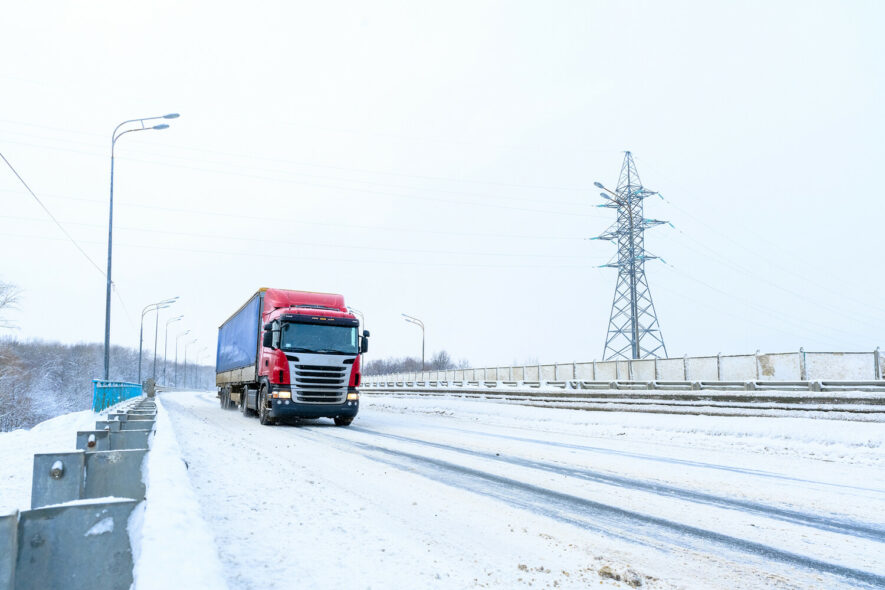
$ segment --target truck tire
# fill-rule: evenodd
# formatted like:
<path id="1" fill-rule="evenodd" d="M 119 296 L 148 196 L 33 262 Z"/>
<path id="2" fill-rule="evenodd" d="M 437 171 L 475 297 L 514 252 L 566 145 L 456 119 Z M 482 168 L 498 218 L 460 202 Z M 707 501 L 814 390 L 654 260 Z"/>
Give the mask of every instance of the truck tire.
<path id="1" fill-rule="evenodd" d="M 267 407 L 267 386 L 262 386 L 257 398 L 259 421 L 261 425 L 273 425 L 275 421 L 270 416 L 270 411 Z"/>
<path id="2" fill-rule="evenodd" d="M 248 391 L 245 387 L 241 396 L 240 410 L 243 416 L 250 416 L 250 411 L 247 406 Z"/>
<path id="3" fill-rule="evenodd" d="M 348 418 L 340 417 L 335 417 L 334 420 L 335 425 L 342 427 L 349 426 L 353 421 L 354 417 L 346 417 Z"/>

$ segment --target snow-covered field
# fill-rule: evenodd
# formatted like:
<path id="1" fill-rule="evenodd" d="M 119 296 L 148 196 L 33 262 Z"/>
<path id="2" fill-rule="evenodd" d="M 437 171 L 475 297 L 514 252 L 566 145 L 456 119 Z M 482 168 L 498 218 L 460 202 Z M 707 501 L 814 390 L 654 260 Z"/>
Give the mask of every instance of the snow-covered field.
<path id="1" fill-rule="evenodd" d="M 212 537 L 229 588 L 506 588 L 525 587 L 776 588 L 882 587 L 885 583 L 885 424 L 799 418 L 721 417 L 578 411 L 511 406 L 474 400 L 363 395 L 361 414 L 350 428 L 338 428 L 323 420 L 299 426 L 264 427 L 234 411 L 222 411 L 211 392 L 169 392 L 160 395 L 161 413 L 148 467 L 148 498 L 143 541 L 137 549 L 144 570 L 169 552 L 196 538 Z M 0 508 L 26 507 L 30 480 L 30 458 L 16 466 L 5 461 L 32 434 L 68 419 L 65 442 L 72 446 L 75 415 L 42 424 L 31 432 L 0 435 Z M 203 559 L 212 572 L 218 565 L 206 552 L 189 556 L 192 569 Z M 184 500 L 173 519 L 163 516 L 174 507 L 176 488 Z M 186 464 L 186 475 L 158 477 Z M 200 534 L 187 542 L 189 521 Z M 162 436 L 172 425 L 173 441 Z"/>

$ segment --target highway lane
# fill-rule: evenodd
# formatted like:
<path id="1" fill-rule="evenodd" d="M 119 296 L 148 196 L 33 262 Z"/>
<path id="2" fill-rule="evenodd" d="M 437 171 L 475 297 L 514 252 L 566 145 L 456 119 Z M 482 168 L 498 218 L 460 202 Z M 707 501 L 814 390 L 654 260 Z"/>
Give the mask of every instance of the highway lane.
<path id="1" fill-rule="evenodd" d="M 204 516 L 213 528 L 232 588 L 289 587 L 280 580 L 297 578 L 305 587 L 342 587 L 358 578 L 364 587 L 471 587 L 583 587 L 614 582 L 607 573 L 641 582 L 645 587 L 885 587 L 882 564 L 884 523 L 870 518 L 885 500 L 879 480 L 867 478 L 869 456 L 858 454 L 859 465 L 836 466 L 793 457 L 788 461 L 732 447 L 697 449 L 666 436 L 609 436 L 590 425 L 583 430 L 568 409 L 542 412 L 539 429 L 518 412 L 509 417 L 491 403 L 436 399 L 432 406 L 379 399 L 365 405 L 352 428 L 335 428 L 322 421 L 299 426 L 260 427 L 256 420 L 220 410 L 211 394 L 171 393 L 160 396 L 173 422 L 195 489 L 205 498 Z M 841 509 L 846 502 L 866 503 L 866 508 Z M 699 446 L 709 445 L 702 432 L 695 437 Z M 748 469 L 755 462 L 767 469 Z"/>

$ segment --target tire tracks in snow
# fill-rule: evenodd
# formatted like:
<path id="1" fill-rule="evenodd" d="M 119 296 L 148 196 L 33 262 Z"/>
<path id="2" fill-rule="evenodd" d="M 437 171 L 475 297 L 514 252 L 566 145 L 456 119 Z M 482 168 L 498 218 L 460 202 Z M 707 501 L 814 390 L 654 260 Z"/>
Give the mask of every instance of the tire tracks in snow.
<path id="1" fill-rule="evenodd" d="M 699 461 L 672 458 L 594 446 L 565 443 L 521 437 L 516 436 L 455 428 L 446 426 L 439 426 L 438 429 L 449 430 L 460 433 L 548 446 L 573 450 L 587 451 L 601 454 L 619 456 L 668 464 L 677 465 L 724 471 L 773 479 L 777 480 L 875 493 L 881 495 L 885 495 L 885 490 L 801 478 L 760 470 L 708 463 Z"/>
<path id="2" fill-rule="evenodd" d="M 709 544 L 714 544 L 728 551 L 801 568 L 822 574 L 831 575 L 875 588 L 885 587 L 885 575 L 837 564 L 734 536 L 645 514 L 561 492 L 435 458 L 341 437 L 331 433 L 304 430 L 300 433 L 307 438 L 331 440 L 341 450 L 362 454 L 367 458 L 401 470 L 412 472 L 445 485 L 469 491 L 579 527 L 646 546 L 664 544 L 663 550 L 690 549 L 703 553 L 709 553 Z M 366 435 L 397 437 L 361 428 Z"/>
<path id="3" fill-rule="evenodd" d="M 779 508 L 756 502 L 725 497 L 664 484 L 656 483 L 584 469 L 565 467 L 523 458 L 502 456 L 455 446 L 381 432 L 361 427 L 351 427 L 351 430 L 398 441 L 422 445 L 484 459 L 525 467 L 612 486 L 647 492 L 697 503 L 754 514 L 822 530 L 864 538 L 881 543 L 885 542 L 885 528 L 865 525 L 859 522 L 825 517 L 799 511 Z"/>

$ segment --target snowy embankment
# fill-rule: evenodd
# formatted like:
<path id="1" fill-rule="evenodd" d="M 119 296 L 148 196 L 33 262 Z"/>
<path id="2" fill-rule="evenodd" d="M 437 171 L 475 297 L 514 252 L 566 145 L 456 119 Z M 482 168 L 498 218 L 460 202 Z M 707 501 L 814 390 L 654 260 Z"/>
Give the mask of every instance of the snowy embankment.
<path id="1" fill-rule="evenodd" d="M 165 590 L 169 588 L 226 588 L 213 539 L 200 515 L 198 500 L 191 486 L 175 435 L 162 404 L 158 403 L 158 413 L 155 433 L 142 470 L 148 500 L 137 505 L 129 520 L 129 533 L 133 551 L 135 584 L 133 590 Z M 29 430 L 20 430 L 0 434 L 0 515 L 30 508 L 33 455 L 37 453 L 74 451 L 77 430 L 91 430 L 100 416 L 88 410 L 57 417 L 39 424 Z"/>
<path id="2" fill-rule="evenodd" d="M 143 477 L 146 484 L 146 501 L 137 506 L 130 520 L 130 540 L 132 544 L 134 563 L 134 590 L 166 590 L 170 588 L 203 588 L 222 589 L 226 587 L 212 536 L 201 517 L 197 498 L 187 476 L 187 467 L 182 458 L 176 437 L 162 402 L 158 400 L 155 433 L 143 467 Z"/>
<path id="3" fill-rule="evenodd" d="M 56 417 L 41 423 L 28 430 L 22 429 L 0 434 L 0 515 L 30 508 L 33 464 L 33 454 L 38 453 L 76 451 L 76 431 L 81 430 L 92 430 L 95 426 L 96 415 L 89 409 Z"/>

